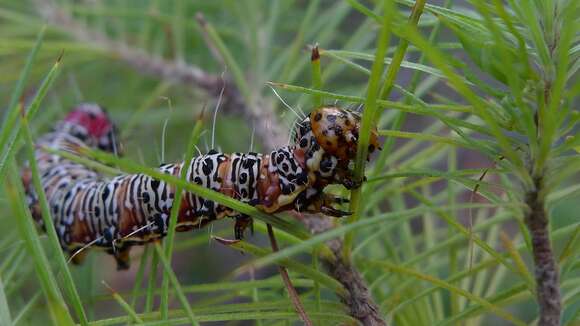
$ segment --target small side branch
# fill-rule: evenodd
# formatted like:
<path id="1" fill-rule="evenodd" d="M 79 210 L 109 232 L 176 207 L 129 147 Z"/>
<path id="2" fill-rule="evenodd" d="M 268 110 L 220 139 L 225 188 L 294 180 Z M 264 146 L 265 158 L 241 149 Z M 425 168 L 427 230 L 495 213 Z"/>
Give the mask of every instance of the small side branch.
<path id="1" fill-rule="evenodd" d="M 280 274 L 287 289 L 291 300 L 296 310 L 304 324 L 309 326 L 313 325 L 304 308 L 301 302 L 298 294 L 292 283 L 287 271 L 284 266 L 278 265 L 278 269 Z M 273 252 L 279 251 L 273 228 L 270 224 L 267 224 L 267 228 L 270 241 Z"/>
<path id="2" fill-rule="evenodd" d="M 561 299 L 559 287 L 559 277 L 557 264 L 551 246 L 549 234 L 549 222 L 545 207 L 544 199 L 542 195 L 543 181 L 542 177 L 534 177 L 534 188 L 526 193 L 525 200 L 527 207 L 527 211 L 525 215 L 525 221 L 531 236 L 535 271 L 537 299 L 540 311 L 539 325 L 544 326 L 555 326 L 560 325 L 561 311 Z"/>

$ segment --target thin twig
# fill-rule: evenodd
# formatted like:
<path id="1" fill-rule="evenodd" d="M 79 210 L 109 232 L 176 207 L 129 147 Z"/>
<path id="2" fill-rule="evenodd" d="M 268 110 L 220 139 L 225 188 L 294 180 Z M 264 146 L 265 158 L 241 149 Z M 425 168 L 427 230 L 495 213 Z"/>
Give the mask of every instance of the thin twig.
<path id="1" fill-rule="evenodd" d="M 125 63 L 139 73 L 150 75 L 168 82 L 188 87 L 195 87 L 204 91 L 213 98 L 218 98 L 223 89 L 223 101 L 221 105 L 225 113 L 242 113 L 245 119 L 257 127 L 256 132 L 260 139 L 264 140 L 263 144 L 270 149 L 285 144 L 286 128 L 282 124 L 278 124 L 272 104 L 264 99 L 255 100 L 257 104 L 250 108 L 240 94 L 238 89 L 228 76 L 223 78 L 218 74 L 211 74 L 197 66 L 180 61 L 169 60 L 123 42 L 111 39 L 106 35 L 95 30 L 77 21 L 67 12 L 61 8 L 51 0 L 35 0 L 35 6 L 38 11 L 49 23 L 63 32 L 71 35 L 78 41 L 85 43 L 102 52 Z"/>
<path id="2" fill-rule="evenodd" d="M 285 267 L 278 264 L 278 269 L 280 274 L 287 289 L 291 300 L 297 312 L 305 325 L 313 326 L 312 322 L 309 318 L 301 302 L 297 292 L 292 283 Z M 270 241 L 272 249 L 275 252 L 279 251 L 279 250 L 273 229 L 271 225 L 267 223 L 267 228 Z"/>

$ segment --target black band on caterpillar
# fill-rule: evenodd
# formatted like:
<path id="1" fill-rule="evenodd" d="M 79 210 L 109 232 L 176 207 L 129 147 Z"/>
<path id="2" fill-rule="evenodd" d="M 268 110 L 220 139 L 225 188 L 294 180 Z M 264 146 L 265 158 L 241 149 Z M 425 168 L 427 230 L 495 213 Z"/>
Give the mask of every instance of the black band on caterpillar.
<path id="1" fill-rule="evenodd" d="M 36 155 L 44 188 L 51 208 L 52 218 L 63 248 L 75 257 L 75 262 L 80 262 L 85 253 L 75 255 L 80 249 L 90 246 L 103 247 L 116 258 L 119 270 L 129 268 L 129 250 L 132 245 L 145 243 L 166 236 L 175 190 L 173 186 L 141 174 L 121 175 L 109 180 L 103 178 L 96 172 L 80 164 L 41 150 L 45 147 L 79 153 L 83 147 L 97 148 L 111 152 L 117 148 L 114 126 L 103 109 L 93 104 L 80 104 L 53 130 L 39 139 Z M 193 159 L 186 172 L 187 181 L 218 191 L 269 213 L 293 209 L 304 212 L 318 212 L 339 217 L 349 214 L 332 207 L 342 200 L 326 194 L 322 190 L 329 184 L 342 184 L 349 188 L 361 184 L 352 179 L 348 166 L 356 154 L 360 117 L 355 113 L 335 107 L 322 107 L 314 111 L 296 126 L 294 144 L 277 149 L 268 154 L 250 153 L 223 154 L 213 151 Z M 214 220 L 226 217 L 236 217 L 235 238 L 241 238 L 246 227 L 252 223 L 250 218 L 214 202 L 186 192 L 179 204 L 177 231 L 184 231 L 204 226 Z M 37 197 L 31 185 L 29 171 L 25 169 L 22 175 L 32 213 L 38 223 L 42 221 Z M 160 165 L 161 172 L 177 176 L 184 167 L 182 163 Z M 369 154 L 378 148 L 377 133 L 372 131 Z"/>

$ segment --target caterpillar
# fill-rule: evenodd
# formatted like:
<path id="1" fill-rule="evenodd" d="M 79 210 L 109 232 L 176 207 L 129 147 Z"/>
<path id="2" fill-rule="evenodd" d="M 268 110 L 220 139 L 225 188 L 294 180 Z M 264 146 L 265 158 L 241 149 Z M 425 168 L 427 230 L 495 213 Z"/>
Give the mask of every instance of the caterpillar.
<path id="1" fill-rule="evenodd" d="M 164 237 L 167 233 L 171 208 L 174 204 L 175 187 L 143 174 L 126 174 L 107 179 L 94 170 L 46 150 L 50 148 L 80 154 L 83 148 L 95 148 L 113 153 L 119 147 L 115 133 L 115 127 L 105 110 L 96 104 L 83 103 L 77 106 L 50 132 L 39 137 L 35 154 L 41 176 L 41 182 L 49 203 L 52 219 L 62 247 L 78 263 L 82 262 L 87 246 L 101 247 L 114 256 L 118 269 L 128 269 L 130 265 L 129 252 L 132 246 L 143 244 Z M 264 154 L 250 152 L 226 154 L 212 150 L 206 154 L 193 158 L 187 167 L 185 163 L 161 164 L 159 171 L 179 177 L 182 169 L 187 169 L 185 176 L 188 181 L 222 193 L 269 213 L 291 210 L 323 214 L 339 217 L 351 214 L 332 207 L 346 200 L 328 194 L 323 191 L 328 184 L 341 184 L 350 189 L 360 185 L 349 168 L 355 158 L 361 118 L 357 113 L 336 107 L 327 106 L 315 109 L 295 126 L 293 143 Z M 251 218 L 227 207 L 184 191 L 180 204 L 176 231 L 185 231 L 205 226 L 215 220 L 227 217 L 235 218 L 234 234 L 236 239 L 243 239 L 244 231 L 252 222 Z M 22 173 L 27 199 L 33 217 L 42 227 L 42 220 L 38 196 L 33 189 L 30 170 L 25 168 Z M 377 132 L 373 129 L 370 136 L 369 155 L 379 148 Z"/>

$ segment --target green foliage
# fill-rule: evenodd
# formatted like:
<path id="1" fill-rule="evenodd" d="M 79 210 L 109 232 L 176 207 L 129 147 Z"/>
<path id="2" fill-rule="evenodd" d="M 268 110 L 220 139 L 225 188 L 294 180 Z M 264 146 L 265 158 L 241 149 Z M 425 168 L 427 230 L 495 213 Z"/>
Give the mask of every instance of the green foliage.
<path id="1" fill-rule="evenodd" d="M 336 238 L 345 239 L 344 256 L 361 272 L 385 319 L 396 325 L 485 325 L 501 319 L 502 323 L 529 324 L 537 320 L 530 237 L 524 223 L 524 195 L 539 175 L 545 180 L 543 193 L 550 217 L 551 240 L 559 263 L 564 325 L 578 323 L 580 223 L 577 216 L 580 188 L 579 86 L 578 1 L 473 1 L 459 6 L 447 1 L 442 6 L 408 0 L 378 2 L 344 1 L 249 1 L 47 1 L 90 31 L 104 35 L 110 42 L 87 41 L 92 35 L 56 23 L 44 27 L 46 7 L 24 1 L 0 0 L 0 99 L 4 110 L 0 137 L 0 207 L 5 211 L 0 220 L 0 320 L 20 325 L 40 323 L 106 325 L 136 323 L 159 325 L 252 320 L 264 326 L 299 322 L 279 276 L 270 267 L 276 263 L 287 268 L 310 318 L 321 325 L 355 321 L 338 298 L 347 291 L 321 267 L 317 255 L 328 259 L 332 254 L 325 242 Z M 355 108 L 364 104 L 361 144 L 355 170 L 368 181 L 351 195 L 353 218 L 337 221 L 335 229 L 313 236 L 290 214 L 270 215 L 218 193 L 158 172 L 153 167 L 164 161 L 186 160 L 212 143 L 212 121 L 197 119 L 202 112 L 214 112 L 219 92 L 209 93 L 145 72 L 118 53 L 125 45 L 184 66 L 190 64 L 216 76 L 229 76 L 247 107 L 273 106 L 279 121 L 271 125 L 289 129 L 296 117 L 272 94 L 271 86 L 293 107 L 309 113 L 314 102 Z M 256 235 L 227 248 L 212 240 L 214 236 L 231 237 L 232 222 L 225 221 L 188 234 L 170 234 L 164 243 L 133 251 L 134 267 L 128 272 L 116 272 L 109 256 L 94 251 L 82 268 L 66 264 L 51 227 L 47 236 L 34 228 L 15 166 L 29 159 L 36 137 L 51 128 L 68 108 L 82 100 L 104 104 L 118 123 L 125 158 L 92 151 L 81 157 L 58 152 L 106 174 L 145 173 L 255 217 Z M 259 150 L 264 139 L 253 139 L 253 129 L 269 125 L 249 125 L 233 112 L 218 111 L 215 141 L 225 152 Z M 371 126 L 378 125 L 384 150 L 364 164 Z M 266 242 L 266 222 L 273 225 L 282 250 L 273 253 Z M 319 43 L 321 60 L 311 63 L 307 46 Z M 333 192 L 345 194 L 342 188 L 334 187 Z M 34 180 L 39 176 L 32 163 Z"/>

